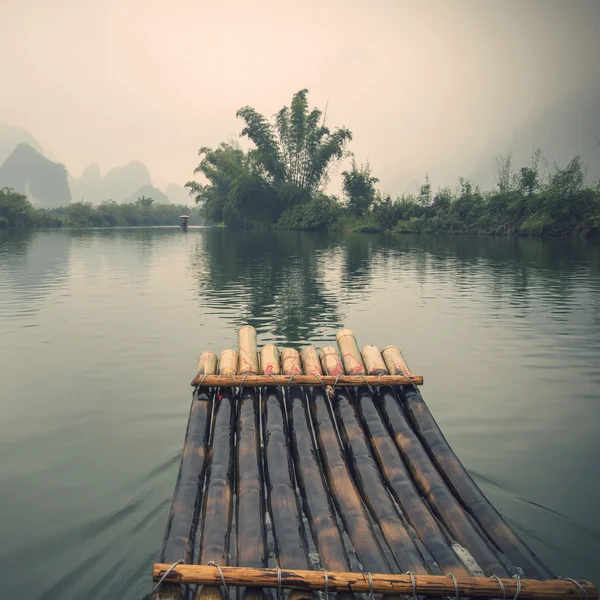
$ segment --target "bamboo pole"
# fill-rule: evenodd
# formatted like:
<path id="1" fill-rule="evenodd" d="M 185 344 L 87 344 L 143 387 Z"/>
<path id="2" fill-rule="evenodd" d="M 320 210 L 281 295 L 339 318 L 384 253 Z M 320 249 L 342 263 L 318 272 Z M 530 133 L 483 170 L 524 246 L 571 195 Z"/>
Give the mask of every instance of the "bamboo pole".
<path id="1" fill-rule="evenodd" d="M 212 400 L 207 388 L 195 392 L 191 405 L 179 469 L 171 504 L 161 556 L 163 561 L 173 563 L 180 559 L 188 563 L 192 562 L 195 534 L 200 508 L 205 472 Z M 184 592 L 179 586 L 166 586 L 153 597 L 163 600 L 178 600 L 183 598 Z M 216 366 L 216 356 L 210 358 L 207 353 L 200 354 L 199 369 L 201 375 L 214 373 Z"/>
<path id="2" fill-rule="evenodd" d="M 245 325 L 238 330 L 239 373 L 240 374 L 255 374 L 259 372 L 257 341 L 257 334 L 255 328 L 249 325 Z"/>
<path id="3" fill-rule="evenodd" d="M 233 506 L 232 493 L 234 464 L 235 406 L 231 388 L 224 388 L 220 390 L 219 399 L 215 401 L 215 413 L 213 419 L 212 450 L 207 469 L 205 493 L 203 505 L 202 523 L 199 529 L 201 534 L 199 558 L 198 563 L 203 564 L 213 561 L 221 565 L 229 564 L 229 543 L 231 531 Z M 194 599 L 217 599 L 221 597 L 220 587 L 205 586 L 194 591 Z"/>
<path id="4" fill-rule="evenodd" d="M 236 557 L 238 566 L 263 567 L 267 565 L 267 548 L 264 516 L 265 510 L 263 492 L 263 474 L 260 455 L 259 405 L 257 389 L 244 389 L 241 394 L 237 423 L 237 435 L 236 490 L 237 494 L 236 515 L 237 534 L 236 539 L 237 548 Z M 244 593 L 244 600 L 264 597 L 261 589 L 247 588 Z"/>
<path id="5" fill-rule="evenodd" d="M 519 598 L 534 600 L 583 600 L 581 590 L 570 580 L 553 580 L 541 581 L 521 578 Z M 270 569 L 223 567 L 222 571 L 227 585 L 240 586 L 257 586 L 276 588 L 278 584 L 277 569 Z M 178 565 L 171 572 L 165 581 L 177 583 L 198 584 L 203 583 L 220 584 L 221 580 L 218 570 L 214 567 L 194 565 Z M 286 589 L 317 590 L 322 592 L 325 588 L 325 575 L 322 571 L 299 570 L 283 570 L 281 574 L 281 586 Z M 456 577 L 459 597 L 492 598 L 500 596 L 500 587 L 497 579 L 478 577 Z M 413 596 L 412 576 L 406 575 L 371 573 L 373 593 Z M 414 575 L 415 589 L 416 595 L 440 597 L 444 596 L 455 597 L 454 581 L 447 576 Z M 369 593 L 370 588 L 368 573 L 336 572 L 328 572 L 328 586 L 330 591 L 350 591 L 358 593 Z M 586 580 L 577 580 L 584 590 L 589 600 L 599 600 L 598 590 L 594 584 Z M 517 596 L 517 581 L 511 578 L 502 578 L 506 597 Z M 155 564 L 153 570 L 153 579 L 158 580 L 171 565 L 165 564 Z"/>
<path id="6" fill-rule="evenodd" d="M 419 392 L 414 389 L 407 388 L 399 390 L 407 414 L 422 443 L 432 457 L 434 463 L 454 493 L 491 539 L 511 562 L 520 567 L 527 576 L 539 579 L 545 579 L 554 577 L 553 573 L 543 564 L 531 549 L 527 547 L 487 499 L 473 480 L 448 443 Z M 388 347 L 387 360 L 395 373 L 401 370 L 405 373 L 410 373 L 406 363 L 400 366 L 396 347 Z"/>
<path id="7" fill-rule="evenodd" d="M 286 391 L 289 426 L 290 442 L 297 480 L 304 508 L 315 545 L 320 557 L 321 564 L 326 570 L 350 570 L 350 565 L 346 552 L 341 532 L 336 520 L 330 494 L 318 461 L 317 450 L 312 436 L 308 403 L 305 393 L 301 388 L 291 388 Z M 301 357 L 304 371 L 319 375 L 322 373 L 317 353 L 314 347 L 302 348 Z"/>
<path id="8" fill-rule="evenodd" d="M 297 350 L 293 348 L 284 348 L 281 352 L 281 356 L 282 368 L 284 375 L 288 376 L 293 375 L 302 375 L 302 368 L 300 356 Z"/>
<path id="9" fill-rule="evenodd" d="M 314 387 L 309 390 L 309 405 L 323 472 L 326 478 L 330 493 L 360 562 L 365 570 L 373 572 L 389 572 L 390 567 L 376 538 L 361 498 L 348 471 L 333 422 L 328 400 L 323 389 Z"/>
<path id="10" fill-rule="evenodd" d="M 377 409 L 371 394 L 361 389 L 357 395 L 357 412 L 370 441 L 373 454 L 389 488 L 393 496 L 422 542 L 429 551 L 444 573 L 451 572 L 456 576 L 468 576 L 472 574 L 453 550 L 446 536 L 431 513 L 429 508 L 416 488 L 397 447 L 386 428 Z M 376 346 L 367 346 L 361 351 L 367 373 L 372 374 L 380 372 L 387 374 L 387 368 Z"/>
<path id="11" fill-rule="evenodd" d="M 320 359 L 323 370 L 323 372 L 329 375 L 333 378 L 345 375 L 344 368 L 339 355 L 337 348 L 331 347 L 325 347 L 321 349 L 320 355 Z"/>
<path id="12" fill-rule="evenodd" d="M 501 576 L 507 574 L 506 569 L 502 566 L 485 541 L 478 533 L 436 469 L 417 436 L 409 426 L 391 387 L 380 388 L 378 407 L 383 419 L 392 435 L 418 487 L 428 504 L 450 532 L 454 539 L 469 551 L 486 575 L 496 574 Z"/>
<path id="13" fill-rule="evenodd" d="M 261 348 L 260 355 L 260 366 L 262 375 L 277 375 L 281 374 L 280 361 L 280 353 L 278 347 L 272 344 L 267 344 Z"/>
<path id="14" fill-rule="evenodd" d="M 239 359 L 238 353 L 234 350 L 230 349 L 225 349 L 221 354 L 219 362 L 219 367 L 218 371 L 219 375 L 227 376 L 231 376 L 236 374 L 238 369 Z"/>
<path id="15" fill-rule="evenodd" d="M 347 390 L 338 388 L 332 400 L 335 415 L 342 440 L 355 481 L 364 501 L 381 532 L 400 570 L 408 570 L 418 573 L 427 573 L 430 568 L 437 568 L 432 564 L 427 568 L 423 557 L 404 525 L 387 491 L 379 469 L 371 454 L 365 433 L 359 423 L 358 417 L 348 395 Z M 355 375 L 365 375 L 365 369 L 353 333 L 349 330 L 343 330 L 343 335 L 337 334 L 345 370 L 351 369 Z"/>
<path id="16" fill-rule="evenodd" d="M 263 421 L 263 435 L 265 466 L 265 476 L 267 495 L 267 502 L 270 513 L 278 567 L 286 569 L 291 568 L 309 569 L 310 564 L 306 536 L 303 525 L 300 504 L 296 494 L 293 471 L 289 447 L 289 441 L 281 392 L 273 386 L 263 391 L 262 409 Z M 290 595 L 290 599 L 298 600 L 302 598 L 312 597 L 312 594 L 295 590 Z"/>
<path id="17" fill-rule="evenodd" d="M 389 372 L 393 374 L 404 374 L 410 376 L 411 372 L 399 348 L 395 346 L 391 345 L 386 347 L 382 350 L 382 356 Z"/>
<path id="18" fill-rule="evenodd" d="M 233 386 L 254 387 L 263 387 L 271 385 L 279 385 L 283 387 L 328 385 L 340 387 L 349 387 L 365 385 L 386 385 L 390 386 L 409 385 L 423 385 L 423 375 L 414 375 L 409 378 L 401 375 L 373 376 L 341 375 L 337 376 L 333 374 L 324 376 L 320 379 L 314 375 L 296 375 L 290 380 L 290 376 L 278 375 L 245 375 L 239 374 L 234 376 L 214 375 L 196 378 L 192 381 L 191 386 L 210 387 L 229 387 Z M 334 362 L 330 354 L 322 356 L 321 360 L 324 365 Z M 327 371 L 332 373 L 336 371 Z"/>

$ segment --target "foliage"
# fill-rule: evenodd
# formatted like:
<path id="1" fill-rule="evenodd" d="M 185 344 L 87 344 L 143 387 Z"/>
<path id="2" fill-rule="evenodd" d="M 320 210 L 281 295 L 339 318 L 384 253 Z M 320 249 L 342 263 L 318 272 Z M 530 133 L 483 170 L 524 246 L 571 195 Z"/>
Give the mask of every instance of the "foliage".
<path id="1" fill-rule="evenodd" d="M 370 209 L 376 195 L 375 184 L 379 180 L 371 175 L 371 169 L 369 164 L 358 166 L 353 159 L 351 170 L 342 172 L 343 181 L 342 186 L 347 199 L 347 209 L 352 214 L 360 216 L 365 215 Z"/>
<path id="2" fill-rule="evenodd" d="M 317 227 L 311 214 L 326 183 L 332 166 L 345 156 L 345 147 L 352 137 L 351 132 L 345 128 L 330 129 L 326 126 L 323 114 L 318 108 L 309 109 L 306 90 L 301 90 L 293 96 L 290 106 L 284 106 L 276 115 L 273 123 L 250 106 L 242 107 L 236 114 L 245 122 L 240 136 L 247 137 L 254 146 L 246 153 L 235 143 L 222 143 L 215 149 L 202 147 L 199 152 L 201 161 L 194 173 L 203 175 L 207 183 L 190 181 L 186 185 L 208 220 L 234 227 L 263 227 L 272 225 L 281 219 L 282 223 L 312 223 L 311 228 Z"/>
<path id="3" fill-rule="evenodd" d="M 78 202 L 65 206 L 47 210 L 43 209 L 35 209 L 27 197 L 8 188 L 0 189 L 0 227 L 15 226 L 55 227 L 103 227 L 153 225 L 175 225 L 179 223 L 179 215 L 183 212 L 189 212 L 189 207 L 163 204 L 154 205 L 151 198 L 142 197 L 135 203 L 121 204 L 111 201 L 104 202 L 98 206 L 94 206 L 90 203 Z"/>
<path id="4" fill-rule="evenodd" d="M 317 196 L 307 203 L 297 204 L 287 209 L 282 215 L 277 225 L 279 229 L 305 230 L 328 230 L 333 228 L 338 221 L 342 212 L 342 208 L 336 198 L 322 194 Z"/>

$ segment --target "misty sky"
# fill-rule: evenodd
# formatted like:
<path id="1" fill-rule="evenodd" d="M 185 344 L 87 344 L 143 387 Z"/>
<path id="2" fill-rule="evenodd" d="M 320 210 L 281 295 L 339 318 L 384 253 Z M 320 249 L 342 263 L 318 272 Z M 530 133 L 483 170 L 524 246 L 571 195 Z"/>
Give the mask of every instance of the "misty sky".
<path id="1" fill-rule="evenodd" d="M 598 85 L 600 49 L 600 2 L 596 0 L 517 0 L 513 1 L 457 0 L 322 1 L 246 0 L 242 1 L 160 0 L 0 0 L 0 121 L 29 129 L 53 158 L 63 163 L 76 178 L 87 164 L 97 162 L 103 171 L 137 158 L 147 165 L 156 183 L 171 181 L 182 183 L 191 178 L 199 146 L 213 146 L 237 134 L 241 128 L 234 111 L 246 103 L 271 116 L 301 87 L 310 89 L 309 103 L 323 108 L 329 99 L 328 124 L 349 127 L 355 135 L 351 147 L 359 161 L 369 160 L 384 192 L 401 193 L 411 179 L 422 179 L 427 171 L 435 184 L 453 183 L 458 174 L 468 174 L 482 161 L 491 143 L 513 132 L 534 114 L 586 88 Z"/>

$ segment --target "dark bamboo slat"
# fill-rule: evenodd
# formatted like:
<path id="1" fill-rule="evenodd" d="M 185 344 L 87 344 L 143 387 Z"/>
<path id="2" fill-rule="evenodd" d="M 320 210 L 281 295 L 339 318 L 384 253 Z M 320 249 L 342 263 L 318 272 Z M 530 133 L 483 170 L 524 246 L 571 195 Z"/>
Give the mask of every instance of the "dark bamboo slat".
<path id="1" fill-rule="evenodd" d="M 370 440 L 373 454 L 386 481 L 395 499 L 423 543 L 437 562 L 444 573 L 451 572 L 456 576 L 467 576 L 471 575 L 454 551 L 422 497 L 417 490 L 396 445 L 386 428 L 376 407 L 371 394 L 359 388 L 357 395 L 357 411 Z"/>
<path id="2" fill-rule="evenodd" d="M 582 600 L 582 593 L 572 581 L 564 580 L 541 580 L 521 579 L 519 598 L 535 600 Z M 277 588 L 277 569 L 267 569 L 223 567 L 222 571 L 227 584 L 235 586 L 256 586 Z M 195 565 L 177 565 L 169 575 L 166 581 L 178 583 L 198 583 L 219 584 L 221 580 L 217 568 Z M 483 577 L 457 577 L 458 595 L 462 597 L 491 598 L 500 597 L 500 588 L 497 580 Z M 283 570 L 281 574 L 281 586 L 287 589 L 315 590 L 324 591 L 325 575 L 320 571 L 296 570 Z M 411 577 L 407 575 L 371 573 L 373 591 L 377 593 L 412 596 L 413 592 Z M 448 576 L 414 575 L 417 595 L 455 597 L 454 583 Z M 359 593 L 368 593 L 370 589 L 369 579 L 367 573 L 329 572 L 328 577 L 330 591 L 351 591 Z M 591 582 L 584 580 L 577 580 L 585 591 L 589 600 L 598 600 L 598 590 Z M 502 581 L 507 598 L 515 596 L 517 591 L 517 580 L 505 577 Z M 153 568 L 153 579 L 158 580 L 170 565 L 166 564 L 155 564 Z"/>
<path id="3" fill-rule="evenodd" d="M 296 568 L 305 569 L 309 568 L 309 562 L 306 539 L 302 521 L 300 504 L 295 491 L 293 470 L 289 447 L 287 428 L 285 420 L 281 393 L 274 388 L 267 388 L 263 392 L 263 440 L 265 456 L 265 477 L 268 503 L 272 524 L 278 563 L 281 568 Z"/>
<path id="4" fill-rule="evenodd" d="M 206 565 L 209 561 L 214 561 L 218 564 L 225 565 L 229 563 L 229 543 L 231 531 L 233 509 L 232 494 L 234 468 L 235 406 L 231 389 L 223 388 L 215 400 L 215 413 L 213 418 L 212 449 L 207 468 L 205 490 L 200 531 L 201 537 L 198 563 Z M 194 598 L 217 598 L 221 595 L 218 587 L 206 586 L 195 590 Z"/>
<path id="5" fill-rule="evenodd" d="M 360 562 L 365 570 L 373 572 L 390 572 L 390 567 L 376 539 L 367 514 L 355 485 L 348 471 L 330 412 L 329 403 L 323 390 L 319 388 L 312 388 L 309 393 L 309 400 L 310 410 L 323 470 L 327 480 L 329 489 Z"/>
<path id="6" fill-rule="evenodd" d="M 289 439 L 281 392 L 272 386 L 262 391 L 263 438 L 265 465 L 265 479 L 267 494 L 267 502 L 271 519 L 277 562 L 280 568 L 292 568 L 307 569 L 311 566 L 308 554 L 308 548 L 299 499 L 296 494 L 289 444 Z M 289 600 L 313 597 L 311 593 L 294 590 L 289 594 Z"/>
<path id="7" fill-rule="evenodd" d="M 161 557 L 166 562 L 173 562 L 182 559 L 187 563 L 192 562 L 194 540 L 201 500 L 201 493 L 205 472 L 210 415 L 212 408 L 212 400 L 209 396 L 208 390 L 202 390 L 195 394 L 191 404 L 187 427 L 180 465 L 167 524 L 165 538 Z"/>
<path id="8" fill-rule="evenodd" d="M 341 533 L 334 515 L 329 492 L 318 461 L 317 451 L 313 441 L 310 426 L 310 416 L 307 398 L 303 390 L 299 388 L 287 389 L 287 401 L 291 447 L 295 467 L 296 477 L 301 495 L 305 513 L 308 519 L 313 539 L 323 567 L 328 570 L 348 571 L 350 568 Z"/>
<path id="9" fill-rule="evenodd" d="M 254 387 L 262 387 L 272 385 L 279 385 L 283 387 L 304 386 L 314 386 L 329 385 L 338 387 L 387 385 L 395 386 L 402 385 L 422 385 L 424 379 L 422 375 L 413 375 L 409 378 L 401 375 L 375 376 L 340 375 L 325 375 L 319 379 L 314 375 L 296 375 L 292 376 L 282 375 L 270 375 L 238 374 L 236 375 L 222 375 L 196 376 L 191 383 L 192 386 L 215 387 L 229 387 L 233 386 Z"/>
<path id="10" fill-rule="evenodd" d="M 450 491 L 417 437 L 408 424 L 392 389 L 386 386 L 380 390 L 378 406 L 385 421 L 418 487 L 432 509 L 449 530 L 454 539 L 469 551 L 486 575 L 507 575 L 506 571 L 470 522 L 463 509 Z"/>
<path id="11" fill-rule="evenodd" d="M 430 572 L 423 558 L 403 524 L 386 489 L 378 467 L 371 454 L 364 432 L 360 426 L 346 390 L 336 390 L 333 400 L 335 416 L 354 479 L 365 503 L 378 526 L 400 570 L 423 574 Z"/>
<path id="12" fill-rule="evenodd" d="M 476 484 L 449 445 L 418 391 L 413 389 L 403 389 L 400 393 L 406 413 L 425 447 L 429 452 L 435 464 L 456 496 L 460 499 L 467 510 L 481 526 L 490 538 L 510 561 L 521 568 L 527 577 L 539 579 L 553 578 L 554 574 L 550 571 L 513 531 L 487 499 Z"/>
<path id="13" fill-rule="evenodd" d="M 263 476 L 260 455 L 259 403 L 257 389 L 244 389 L 239 400 L 237 423 L 237 443 L 236 484 L 237 500 L 236 507 L 237 543 L 236 556 L 238 566 L 263 567 L 267 565 L 267 548 L 264 516 L 265 512 L 263 493 Z M 245 597 L 260 597 L 260 590 L 246 590 Z"/>

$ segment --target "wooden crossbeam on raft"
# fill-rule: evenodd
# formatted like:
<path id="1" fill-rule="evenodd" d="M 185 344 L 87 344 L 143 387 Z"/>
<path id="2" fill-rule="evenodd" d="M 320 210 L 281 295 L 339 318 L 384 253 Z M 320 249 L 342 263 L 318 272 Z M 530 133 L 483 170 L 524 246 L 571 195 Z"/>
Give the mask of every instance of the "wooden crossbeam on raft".
<path id="1" fill-rule="evenodd" d="M 519 598 L 525 599 L 566 600 L 583 600 L 582 590 L 572 580 L 545 580 L 521 579 Z M 278 569 L 270 569 L 221 566 L 226 585 L 235 586 L 271 588 L 278 588 Z M 189 565 L 177 565 L 164 580 L 171 583 L 220 585 L 222 581 L 218 569 L 213 566 Z M 288 589 L 325 591 L 325 573 L 321 571 L 281 569 L 281 588 Z M 496 579 L 483 577 L 455 577 L 459 597 L 492 598 L 501 596 L 499 584 Z M 328 592 L 341 592 L 369 593 L 371 588 L 368 573 L 328 572 Z M 410 575 L 382 574 L 371 573 L 373 593 L 413 596 L 413 585 Z M 416 595 L 455 597 L 456 593 L 453 580 L 449 576 L 413 575 Z M 590 600 L 598 600 L 598 590 L 590 581 L 576 580 Z M 516 579 L 502 577 L 506 597 L 516 596 L 518 583 Z M 153 578 L 158 581 L 171 565 L 156 563 L 153 568 Z"/>
<path id="2" fill-rule="evenodd" d="M 388 386 L 423 385 L 423 375 L 412 375 L 408 377 L 397 375 L 366 376 L 350 375 L 328 376 L 302 375 L 239 375 L 197 375 L 191 382 L 191 386 L 214 387 L 248 387 L 279 386 L 284 387 L 307 386 L 320 386 L 325 385 L 334 387 L 373 386 Z"/>

